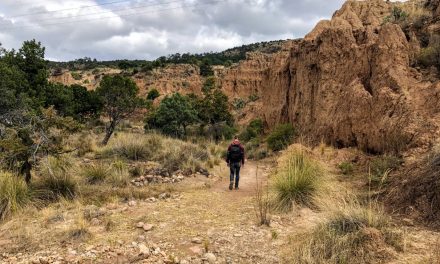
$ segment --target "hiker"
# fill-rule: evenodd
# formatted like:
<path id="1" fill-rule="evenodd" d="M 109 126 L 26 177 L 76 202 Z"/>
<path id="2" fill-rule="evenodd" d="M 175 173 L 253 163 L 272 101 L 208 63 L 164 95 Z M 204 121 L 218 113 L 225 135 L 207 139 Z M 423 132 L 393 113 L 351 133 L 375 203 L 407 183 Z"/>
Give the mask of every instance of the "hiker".
<path id="1" fill-rule="evenodd" d="M 245 152 L 244 148 L 241 144 L 237 136 L 236 136 L 231 144 L 228 148 L 226 160 L 227 163 L 230 168 L 230 182 L 229 189 L 232 190 L 234 185 L 234 175 L 235 177 L 235 190 L 238 190 L 239 188 L 240 170 L 241 166 L 244 166 L 245 160 Z"/>

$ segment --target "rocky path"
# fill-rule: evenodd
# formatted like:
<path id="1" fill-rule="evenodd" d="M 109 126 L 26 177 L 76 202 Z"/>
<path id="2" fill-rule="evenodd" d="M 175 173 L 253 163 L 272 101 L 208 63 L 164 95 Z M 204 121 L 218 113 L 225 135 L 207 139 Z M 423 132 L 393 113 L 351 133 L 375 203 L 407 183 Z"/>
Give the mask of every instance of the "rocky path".
<path id="1" fill-rule="evenodd" d="M 253 196 L 257 181 L 256 173 L 261 181 L 267 181 L 268 170 L 267 166 L 249 161 L 241 171 L 240 191 L 228 191 L 229 177 L 229 169 L 223 165 L 215 173 L 222 176 L 216 180 L 204 178 L 194 178 L 190 184 L 176 193 L 164 194 L 160 197 L 95 206 L 73 207 L 55 212 L 49 210 L 33 216 L 34 220 L 29 222 L 26 227 L 4 226 L 4 235 L 9 229 L 31 230 L 35 242 L 17 250 L 0 251 L 0 263 L 183 263 L 281 263 L 279 252 L 288 239 L 286 229 L 293 223 L 291 217 L 273 217 L 271 227 L 257 225 Z M 79 239 L 63 239 L 69 231 L 66 227 L 75 221 L 75 217 L 84 213 L 94 216 L 87 223 L 87 230 L 92 235 Z M 58 220 L 51 222 L 43 219 L 52 219 L 61 212 L 62 217 Z M 50 236 L 50 239 L 42 239 Z"/>

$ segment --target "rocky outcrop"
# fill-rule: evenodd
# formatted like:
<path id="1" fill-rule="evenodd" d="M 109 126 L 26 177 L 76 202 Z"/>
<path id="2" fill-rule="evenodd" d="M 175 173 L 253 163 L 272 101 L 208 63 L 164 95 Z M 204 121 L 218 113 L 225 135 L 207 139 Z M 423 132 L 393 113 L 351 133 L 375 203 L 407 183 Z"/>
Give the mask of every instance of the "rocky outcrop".
<path id="1" fill-rule="evenodd" d="M 391 12 L 393 3 L 379 0 L 347 1 L 331 20 L 319 23 L 315 29 L 302 40 L 294 42 L 288 54 L 281 52 L 270 57 L 268 62 L 261 63 L 261 58 L 253 58 L 243 63 L 241 67 L 257 64 L 267 68 L 258 71 L 259 81 L 252 89 L 259 92 L 263 100 L 262 114 L 269 128 L 279 123 L 290 122 L 300 129 L 303 134 L 315 140 L 323 139 L 338 146 L 356 146 L 371 152 L 380 152 L 404 148 L 411 144 L 429 144 L 438 129 L 437 116 L 438 100 L 434 99 L 434 105 L 426 106 L 426 100 L 438 97 L 432 84 L 423 83 L 415 70 L 410 67 L 411 45 L 399 25 L 382 22 Z M 420 93 L 424 93 L 425 98 L 420 98 Z"/>

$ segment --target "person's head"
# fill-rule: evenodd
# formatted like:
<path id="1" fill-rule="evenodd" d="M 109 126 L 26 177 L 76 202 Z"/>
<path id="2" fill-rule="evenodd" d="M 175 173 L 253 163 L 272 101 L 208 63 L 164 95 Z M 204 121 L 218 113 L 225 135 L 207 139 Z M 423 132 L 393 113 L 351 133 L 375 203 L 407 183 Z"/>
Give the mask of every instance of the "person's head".
<path id="1" fill-rule="evenodd" d="M 236 137 L 235 135 L 233 142 L 232 143 L 236 145 L 240 144 L 240 142 L 237 135 Z"/>

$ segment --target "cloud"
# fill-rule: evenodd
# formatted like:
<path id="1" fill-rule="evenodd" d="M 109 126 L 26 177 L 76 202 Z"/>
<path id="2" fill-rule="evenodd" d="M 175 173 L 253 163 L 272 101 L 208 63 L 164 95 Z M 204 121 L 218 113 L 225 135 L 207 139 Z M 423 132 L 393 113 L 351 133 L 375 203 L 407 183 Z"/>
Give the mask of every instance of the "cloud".
<path id="1" fill-rule="evenodd" d="M 321 19 L 330 17 L 342 4 L 344 0 L 172 0 L 68 0 L 64 1 L 54 0 L 2 0 L 0 7 L 0 42 L 7 48 L 18 48 L 24 40 L 36 38 L 46 46 L 47 57 L 59 60 L 69 60 L 86 56 L 102 60 L 119 59 L 154 59 L 160 56 L 174 53 L 219 51 L 244 44 L 263 41 L 303 37 Z"/>

